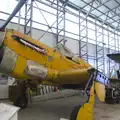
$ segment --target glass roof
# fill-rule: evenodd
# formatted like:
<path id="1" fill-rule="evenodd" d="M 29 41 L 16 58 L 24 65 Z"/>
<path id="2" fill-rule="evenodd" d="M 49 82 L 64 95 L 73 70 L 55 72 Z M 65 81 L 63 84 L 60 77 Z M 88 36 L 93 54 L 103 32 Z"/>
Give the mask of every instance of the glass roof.
<path id="1" fill-rule="evenodd" d="M 79 10 L 85 14 L 89 14 L 87 15 L 95 19 L 96 19 L 101 22 L 105 24 L 110 26 L 111 27 L 116 30 L 119 30 L 120 32 L 120 24 L 119 26 L 120 22 L 120 0 L 65 0 L 67 1 L 67 5 L 74 8 L 74 9 Z"/>

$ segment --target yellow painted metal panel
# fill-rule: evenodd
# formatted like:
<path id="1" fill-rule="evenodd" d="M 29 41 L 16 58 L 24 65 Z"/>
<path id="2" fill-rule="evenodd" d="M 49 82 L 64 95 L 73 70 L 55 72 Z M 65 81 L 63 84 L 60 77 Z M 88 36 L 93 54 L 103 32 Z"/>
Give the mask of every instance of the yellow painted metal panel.
<path id="1" fill-rule="evenodd" d="M 12 76 L 13 76 L 19 79 L 24 79 L 28 78 L 24 73 L 24 72 L 26 65 L 26 59 L 22 58 L 24 57 L 18 56 L 14 70 L 12 74 Z"/>
<path id="2" fill-rule="evenodd" d="M 60 72 L 58 79 L 58 80 L 60 83 L 64 81 L 65 83 L 69 83 L 70 82 L 72 84 L 78 84 L 83 83 L 87 81 L 88 81 L 89 78 L 88 69 L 79 69 L 75 70 L 71 70 L 63 72 Z"/>
<path id="3" fill-rule="evenodd" d="M 101 102 L 104 102 L 105 100 L 105 85 L 100 83 L 101 82 L 95 82 L 95 90 L 98 97 Z"/>
<path id="4" fill-rule="evenodd" d="M 45 64 L 45 63 L 47 59 L 47 55 L 40 55 L 40 53 L 39 53 L 34 50 L 33 50 L 30 48 L 23 45 L 11 38 L 12 34 L 11 32 L 7 32 L 6 34 L 6 38 L 8 39 L 5 39 L 4 44 L 10 48 L 14 51 L 19 55 L 25 58 L 25 59 L 29 59 L 41 64 Z"/>
<path id="5" fill-rule="evenodd" d="M 48 47 L 48 46 L 41 43 L 36 40 L 34 40 L 30 37 L 26 35 L 20 33 L 13 30 L 7 30 L 6 32 L 5 39 L 3 43 L 12 50 L 19 56 L 17 61 L 16 64 L 15 71 L 14 69 L 13 75 L 14 77 L 25 78 L 27 78 L 26 77 L 23 72 L 25 68 L 26 60 L 31 60 L 39 64 L 44 66 L 47 70 L 48 68 L 48 73 L 47 77 L 43 80 L 41 81 L 46 81 L 50 82 L 54 84 L 80 84 L 85 83 L 88 81 L 88 77 L 89 78 L 87 69 L 91 66 L 80 58 L 77 59 L 78 62 L 77 63 L 69 59 L 64 56 L 61 56 L 61 54 L 53 48 Z M 37 45 L 41 48 L 44 48 L 46 52 L 46 54 L 43 54 L 31 48 L 22 44 L 10 36 L 15 35 L 17 36 L 23 40 L 30 42 L 35 45 Z M 18 68 L 22 66 L 22 68 L 20 69 Z M 78 64 L 79 63 L 81 64 Z"/>
<path id="6" fill-rule="evenodd" d="M 93 120 L 93 110 L 94 106 L 95 92 L 94 94 L 95 85 L 93 81 L 93 84 L 90 90 L 90 96 L 88 102 L 82 105 L 78 112 L 77 117 L 77 119 L 75 120 Z"/>
<path id="7" fill-rule="evenodd" d="M 46 66 L 47 67 L 48 67 L 62 71 L 70 69 L 86 68 L 90 66 L 89 64 L 80 59 L 78 60 L 80 60 L 80 64 L 78 64 L 68 59 L 63 56 L 62 56 L 56 51 L 55 50 L 55 49 L 49 47 L 35 40 L 34 40 L 30 37 L 23 34 L 19 33 L 15 31 L 7 30 L 6 35 L 4 42 L 5 46 L 6 45 L 18 54 L 27 59 L 33 60 L 34 61 L 38 63 Z M 45 55 L 42 54 L 37 52 L 36 51 L 31 49 L 31 48 L 26 47 L 10 37 L 13 35 L 17 35 L 23 38 L 27 41 L 34 43 L 35 45 L 39 45 L 41 47 L 45 48 L 45 49 L 47 52 L 47 54 Z M 49 61 L 49 57 L 51 56 L 52 57 L 52 61 Z"/>
<path id="8" fill-rule="evenodd" d="M 47 77 L 45 81 L 52 82 L 58 84 L 83 84 L 87 82 L 89 78 L 88 69 L 84 69 L 72 70 L 61 72 L 54 69 L 48 69 L 48 73 Z"/>

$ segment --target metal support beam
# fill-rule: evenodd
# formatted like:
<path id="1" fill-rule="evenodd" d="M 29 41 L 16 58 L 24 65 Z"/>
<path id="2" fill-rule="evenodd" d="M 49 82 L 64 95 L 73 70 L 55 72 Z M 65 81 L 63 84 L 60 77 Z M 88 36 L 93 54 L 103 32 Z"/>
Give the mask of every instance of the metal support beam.
<path id="1" fill-rule="evenodd" d="M 35 0 L 29 0 L 28 0 L 25 4 L 25 21 L 24 30 L 24 34 L 26 34 L 32 36 L 32 24 L 33 10 L 33 1 Z M 29 7 L 28 3 L 30 1 L 30 5 Z"/>
<path id="2" fill-rule="evenodd" d="M 0 25 L 0 30 L 4 29 L 11 20 L 17 13 L 22 7 L 25 3 L 27 1 L 25 0 L 19 0 L 19 2 L 13 11 L 5 22 L 1 27 Z"/>
<path id="3" fill-rule="evenodd" d="M 102 32 L 100 33 L 98 33 L 99 28 L 95 25 L 95 32 L 96 46 L 96 68 L 102 72 L 106 73 L 105 72 L 105 68 L 104 61 L 104 40 L 103 29 L 102 27 Z M 95 23 L 97 22 L 96 20 Z"/>
<path id="4" fill-rule="evenodd" d="M 65 8 L 67 4 L 68 0 L 66 0 L 63 4 L 62 2 L 62 6 L 60 2 L 60 1 L 57 0 L 57 11 L 56 18 L 57 22 L 56 27 L 57 28 L 56 31 L 56 44 L 63 41 L 64 46 L 66 42 L 65 37 L 65 32 L 66 34 L 65 29 L 66 15 L 65 16 L 66 13 Z M 61 34 L 63 36 L 64 37 L 60 38 Z"/>

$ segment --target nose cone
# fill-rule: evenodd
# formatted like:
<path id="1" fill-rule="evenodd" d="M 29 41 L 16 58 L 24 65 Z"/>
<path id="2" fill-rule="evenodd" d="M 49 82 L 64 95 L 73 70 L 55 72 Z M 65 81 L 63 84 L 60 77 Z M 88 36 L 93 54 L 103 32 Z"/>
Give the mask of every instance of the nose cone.
<path id="1" fill-rule="evenodd" d="M 0 31 L 0 45 L 3 43 L 5 35 L 5 31 Z"/>

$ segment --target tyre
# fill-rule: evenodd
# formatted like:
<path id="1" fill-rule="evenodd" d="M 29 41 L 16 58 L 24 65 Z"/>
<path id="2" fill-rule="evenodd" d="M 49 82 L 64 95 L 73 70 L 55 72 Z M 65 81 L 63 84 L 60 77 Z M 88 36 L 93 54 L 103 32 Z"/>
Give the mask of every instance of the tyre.
<path id="1" fill-rule="evenodd" d="M 75 107 L 74 108 L 71 113 L 70 118 L 70 120 L 76 120 L 77 119 L 77 115 L 79 111 L 79 110 L 81 107 L 81 105 L 79 105 Z"/>
<path id="2" fill-rule="evenodd" d="M 26 95 L 22 95 L 24 96 L 19 97 L 14 101 L 14 105 L 19 107 L 23 109 L 27 107 L 28 103 L 28 99 Z"/>

